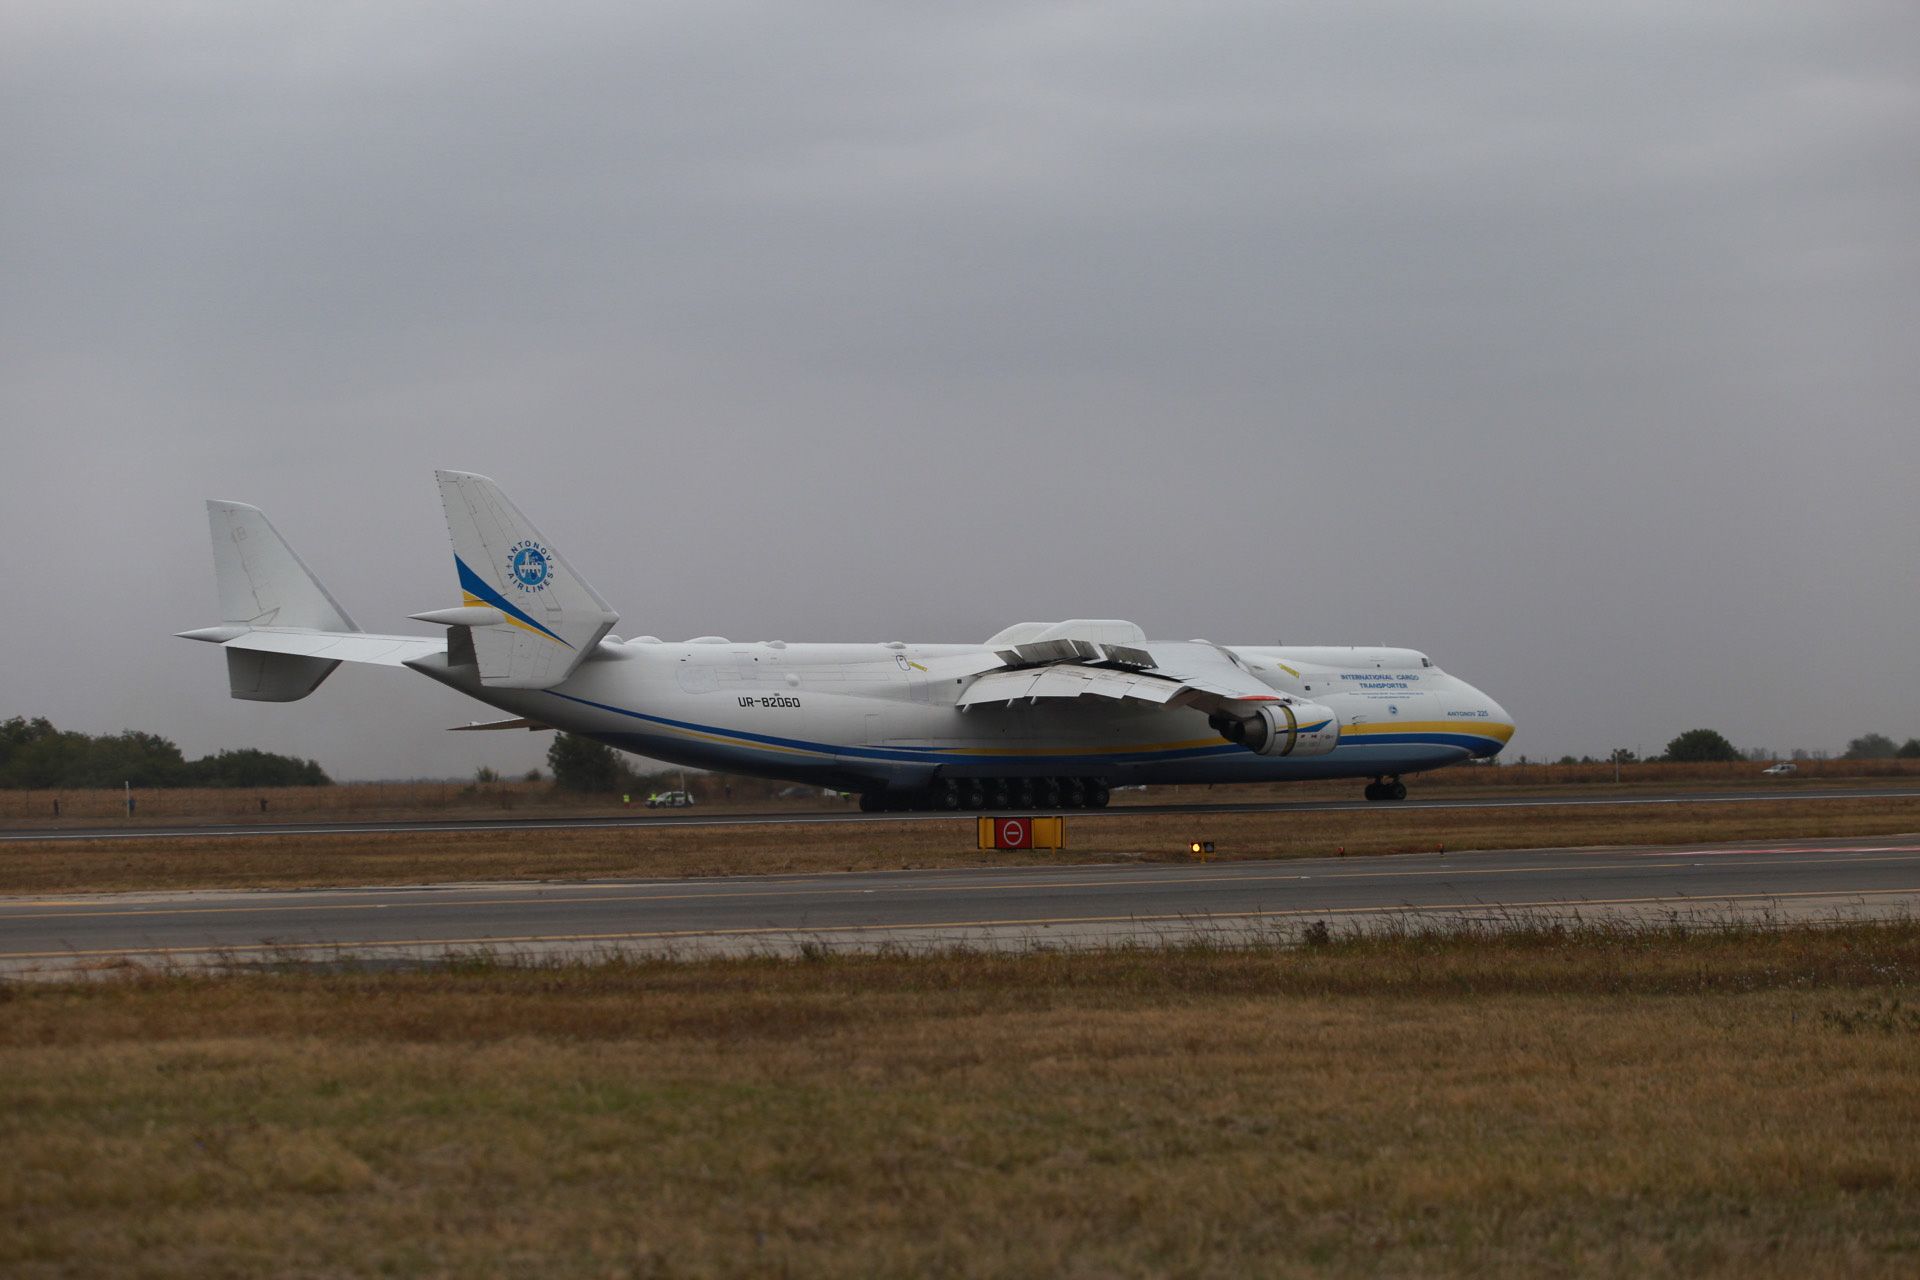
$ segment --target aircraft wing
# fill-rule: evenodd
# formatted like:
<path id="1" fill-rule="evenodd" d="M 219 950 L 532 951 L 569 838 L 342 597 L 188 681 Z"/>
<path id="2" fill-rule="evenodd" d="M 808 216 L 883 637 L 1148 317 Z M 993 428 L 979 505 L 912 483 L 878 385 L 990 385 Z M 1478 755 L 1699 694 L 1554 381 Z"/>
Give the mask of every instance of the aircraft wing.
<path id="1" fill-rule="evenodd" d="M 978 652 L 931 659 L 921 665 L 930 680 L 960 679 L 1002 669 L 1008 665 L 1000 655 L 985 650 Z"/>
<path id="2" fill-rule="evenodd" d="M 1167 705 L 1185 690 L 1179 682 L 1153 675 L 1070 664 L 991 672 L 976 679 L 958 696 L 955 704 L 963 708 L 979 705 L 1046 699 L 1070 699 L 1086 696 Z"/>
<path id="3" fill-rule="evenodd" d="M 1239 666 L 1226 653 L 1209 644 L 1195 642 L 1127 649 L 1119 660 L 1100 661 L 1107 655 L 1096 650 L 1093 662 L 1064 660 L 990 671 L 976 677 L 955 700 L 959 707 L 1090 697 L 1168 707 L 1192 707 L 1211 712 L 1231 703 L 1283 700 L 1282 696 Z M 1028 656 L 1002 653 L 1002 659 Z"/>
<path id="4" fill-rule="evenodd" d="M 302 628 L 221 627 L 181 633 L 184 637 L 215 642 L 228 651 L 237 650 L 297 657 L 401 667 L 409 661 L 446 652 L 446 641 L 433 637 L 330 631 Z"/>

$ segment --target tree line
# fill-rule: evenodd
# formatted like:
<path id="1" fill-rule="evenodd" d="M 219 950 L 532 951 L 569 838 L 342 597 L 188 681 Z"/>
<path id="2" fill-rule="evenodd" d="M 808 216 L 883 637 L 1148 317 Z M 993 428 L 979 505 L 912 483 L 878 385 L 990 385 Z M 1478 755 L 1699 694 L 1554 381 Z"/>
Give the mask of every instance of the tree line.
<path id="1" fill-rule="evenodd" d="M 1842 758 L 1855 759 L 1920 758 L 1920 737 L 1911 738 L 1897 747 L 1889 737 L 1876 733 L 1869 733 L 1852 740 Z"/>
<path id="2" fill-rule="evenodd" d="M 642 790 L 662 779 L 635 769 L 629 757 L 611 747 L 591 739 L 557 731 L 547 753 L 547 761 L 556 787 L 561 790 L 584 793 L 609 793 Z"/>
<path id="3" fill-rule="evenodd" d="M 1717 730 L 1702 728 L 1683 732 L 1670 741 L 1663 755 L 1648 757 L 1649 762 L 1738 762 L 1750 758 Z M 1870 733 L 1852 740 L 1840 758 L 1854 760 L 1920 758 L 1920 738 L 1912 738 L 1898 746 L 1884 734 Z M 1617 750 L 1607 758 L 1607 762 L 1634 763 L 1637 758 L 1632 751 Z"/>
<path id="4" fill-rule="evenodd" d="M 654 791 L 673 789 L 683 772 L 673 767 L 657 765 L 650 770 L 635 768 L 636 759 L 590 738 L 557 732 L 546 755 L 554 787 L 559 791 L 589 794 L 627 794 L 643 798 Z M 768 779 L 718 773 L 703 774 L 701 785 L 722 797 L 767 798 L 790 793 L 795 785 Z"/>
<path id="5" fill-rule="evenodd" d="M 251 749 L 228 750 L 189 761 L 170 739 L 136 729 L 106 736 L 59 730 L 46 719 L 16 716 L 0 723 L 0 789 L 80 789 L 120 787 L 124 782 L 140 788 L 325 786 L 333 782 L 317 762 Z"/>

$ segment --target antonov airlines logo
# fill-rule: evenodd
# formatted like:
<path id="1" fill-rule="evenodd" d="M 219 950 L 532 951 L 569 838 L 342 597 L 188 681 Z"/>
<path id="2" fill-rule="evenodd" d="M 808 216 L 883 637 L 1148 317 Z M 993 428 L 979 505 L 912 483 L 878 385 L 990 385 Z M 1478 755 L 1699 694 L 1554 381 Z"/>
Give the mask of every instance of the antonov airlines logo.
<path id="1" fill-rule="evenodd" d="M 550 554 L 547 549 L 530 540 L 515 544 L 510 553 L 508 570 L 512 581 L 522 592 L 535 593 L 545 590 L 550 574 Z"/>

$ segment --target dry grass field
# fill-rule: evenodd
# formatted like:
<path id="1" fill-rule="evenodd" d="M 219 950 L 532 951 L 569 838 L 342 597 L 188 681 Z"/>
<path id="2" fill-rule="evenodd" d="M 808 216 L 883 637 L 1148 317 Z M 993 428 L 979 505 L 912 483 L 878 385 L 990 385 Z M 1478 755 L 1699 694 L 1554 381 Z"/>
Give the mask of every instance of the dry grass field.
<path id="1" fill-rule="evenodd" d="M 1241 859 L 1478 849 L 1707 842 L 1920 832 L 1920 796 L 1759 803 L 1400 811 L 1389 806 L 1334 812 L 1155 815 L 1112 811 L 1068 817 L 1068 850 L 1045 854 L 980 853 L 972 818 L 838 824 L 397 833 L 358 835 L 189 837 L 0 844 L 0 894 L 609 877 L 663 877 L 998 865 L 1040 859 L 1069 862 L 1182 859 L 1189 839 L 1213 840 L 1220 858 Z"/>
<path id="2" fill-rule="evenodd" d="M 1920 924 L 1693 935 L 1643 929 L 1342 940 L 1304 949 L 731 961 L 149 977 L 1 990 L 0 1271 L 10 1277 L 418 1276 L 1546 1276 L 1911 1277 L 1920 1265 Z"/>
<path id="3" fill-rule="evenodd" d="M 482 785 L 462 782 L 355 783 L 324 787 L 153 790 L 136 792 L 137 813 L 132 825 L 189 822 L 239 822 L 563 815 L 596 816 L 641 810 L 644 792 L 636 792 L 629 808 L 616 796 L 583 796 L 557 791 L 546 782 L 502 781 Z M 1920 785 L 1920 760 L 1841 761 L 1802 761 L 1799 774 L 1779 779 L 1762 777 L 1759 764 L 1638 764 L 1622 767 L 1617 784 L 1612 766 L 1537 764 L 1447 768 L 1408 779 L 1414 794 L 1536 794 L 1571 787 L 1587 795 L 1678 788 L 1770 789 L 1788 792 L 1806 787 Z M 127 823 L 123 792 L 110 790 L 0 790 L 0 825 L 12 829 Z M 1241 801 L 1360 799 L 1360 782 L 1349 780 L 1326 783 L 1281 783 L 1224 787 L 1184 786 L 1115 793 L 1114 804 L 1128 806 Z M 703 811 L 739 812 L 852 809 L 850 801 L 814 796 L 779 798 L 780 784 L 694 774 L 687 777 Z M 732 785 L 731 800 L 721 789 Z"/>

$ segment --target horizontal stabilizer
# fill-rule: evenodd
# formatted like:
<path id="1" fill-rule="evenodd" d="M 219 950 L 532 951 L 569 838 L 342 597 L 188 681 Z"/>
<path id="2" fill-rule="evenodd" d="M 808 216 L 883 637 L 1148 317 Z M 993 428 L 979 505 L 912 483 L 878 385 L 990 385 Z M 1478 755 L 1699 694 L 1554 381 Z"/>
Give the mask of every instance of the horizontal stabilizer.
<path id="1" fill-rule="evenodd" d="M 483 722 L 471 722 L 464 725 L 452 726 L 449 731 L 459 731 L 464 732 L 525 729 L 534 732 L 551 730 L 552 726 L 524 718 L 511 719 Z"/>
<path id="2" fill-rule="evenodd" d="M 346 662 L 399 667 L 413 659 L 446 652 L 444 640 L 423 636 L 387 635 L 361 632 L 343 633 L 290 628 L 209 628 L 177 634 L 182 638 L 198 639 L 221 644 L 230 653 L 245 651 L 284 656 L 322 659 L 330 663 Z"/>
<path id="3" fill-rule="evenodd" d="M 462 606 L 418 613 L 409 616 L 414 620 L 442 626 L 489 626 L 500 625 L 506 621 L 506 615 L 499 610 L 489 606 Z"/>

